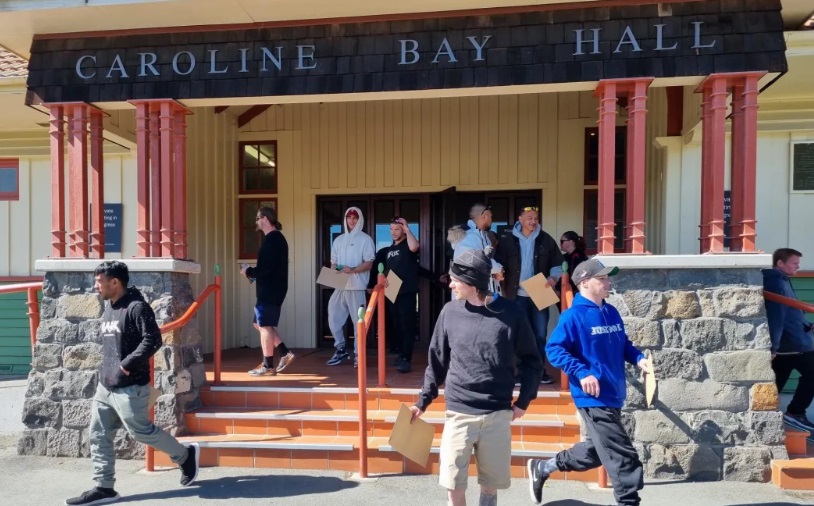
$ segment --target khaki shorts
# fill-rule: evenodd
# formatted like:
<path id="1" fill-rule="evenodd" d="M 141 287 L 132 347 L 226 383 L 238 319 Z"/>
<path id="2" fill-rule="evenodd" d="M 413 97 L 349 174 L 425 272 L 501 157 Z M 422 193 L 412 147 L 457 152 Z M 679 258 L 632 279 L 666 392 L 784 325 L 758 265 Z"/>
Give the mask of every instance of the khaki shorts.
<path id="1" fill-rule="evenodd" d="M 440 463 L 439 482 L 441 486 L 451 490 L 461 490 L 467 488 L 468 472 L 471 456 L 474 450 L 478 474 L 478 483 L 486 488 L 505 489 L 510 488 L 511 476 L 511 431 L 510 424 L 512 417 L 512 410 L 504 410 L 482 415 L 472 415 L 447 411 L 440 449 Z"/>

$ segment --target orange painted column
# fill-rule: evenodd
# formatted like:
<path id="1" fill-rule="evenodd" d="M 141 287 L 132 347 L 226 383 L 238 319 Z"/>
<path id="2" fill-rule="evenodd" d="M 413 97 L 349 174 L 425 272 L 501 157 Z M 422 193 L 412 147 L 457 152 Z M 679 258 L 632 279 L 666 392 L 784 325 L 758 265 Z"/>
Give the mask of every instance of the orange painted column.
<path id="1" fill-rule="evenodd" d="M 174 166 L 174 198 L 175 202 L 173 223 L 175 248 L 175 258 L 187 258 L 187 241 L 186 176 L 186 116 L 190 112 L 186 109 L 178 106 L 174 113 L 173 150 L 175 159 Z"/>
<path id="2" fill-rule="evenodd" d="M 68 133 L 69 141 L 69 172 L 68 189 L 70 197 L 69 204 L 69 256 L 87 258 L 89 253 L 88 230 L 88 118 L 86 104 L 73 104 L 66 108 L 70 116 Z"/>
<path id="3" fill-rule="evenodd" d="M 170 101 L 161 101 L 159 105 L 160 111 L 160 168 L 161 222 L 160 234 L 161 256 L 171 258 L 175 256 L 174 201 L 176 196 L 174 191 L 175 181 L 174 133 L 174 114 L 175 104 Z"/>
<path id="4" fill-rule="evenodd" d="M 58 258 L 65 257 L 66 251 L 65 210 L 65 197 L 64 150 L 65 146 L 64 131 L 64 105 L 50 105 L 49 109 L 50 115 L 50 144 L 51 180 L 51 257 Z"/>
<path id="5" fill-rule="evenodd" d="M 709 89 L 703 89 L 702 92 L 703 97 L 701 106 L 702 108 L 702 126 L 701 195 L 701 202 L 699 232 L 700 244 L 699 249 L 699 253 L 707 252 L 709 247 L 708 236 L 709 209 L 707 205 L 709 194 L 710 152 L 707 148 L 711 131 L 710 118 L 711 110 L 709 106 L 711 99 L 711 94 Z"/>
<path id="6" fill-rule="evenodd" d="M 136 133 L 137 155 L 137 257 L 150 257 L 150 198 L 149 187 L 150 183 L 149 174 L 150 159 L 149 110 L 149 103 L 143 101 L 134 103 L 136 107 Z"/>
<path id="7" fill-rule="evenodd" d="M 730 239 L 730 251 L 742 251 L 743 245 L 742 235 L 743 202 L 741 198 L 743 191 L 743 158 L 744 152 L 742 144 L 744 139 L 743 131 L 744 123 L 742 119 L 743 111 L 743 87 L 741 83 L 735 83 L 732 89 L 731 138 L 730 162 L 731 166 L 730 186 L 731 204 L 731 215 L 729 235 Z"/>
<path id="8" fill-rule="evenodd" d="M 612 254 L 614 250 L 614 225 L 615 146 L 617 90 L 617 85 L 615 81 L 601 81 L 593 95 L 599 98 L 600 105 L 598 109 L 599 121 L 598 192 L 598 202 L 597 253 L 602 254 Z"/>
<path id="9" fill-rule="evenodd" d="M 716 253 L 723 252 L 725 235 L 724 226 L 724 194 L 726 134 L 726 123 L 727 107 L 726 100 L 728 95 L 726 78 L 716 76 L 711 83 L 710 123 L 711 129 L 708 148 L 710 152 L 709 176 L 708 221 L 709 252 Z"/>
<path id="10" fill-rule="evenodd" d="M 150 187 L 150 213 L 149 234 L 150 240 L 149 245 L 151 257 L 161 257 L 161 220 L 162 216 L 161 185 L 161 148 L 160 125 L 160 106 L 155 100 L 149 103 L 149 128 L 150 142 L 149 147 L 150 169 L 149 175 Z"/>
<path id="11" fill-rule="evenodd" d="M 627 143 L 626 192 L 626 251 L 632 253 L 645 253 L 645 195 L 646 131 L 645 127 L 647 90 L 653 79 L 641 79 L 630 83 L 628 97 Z"/>
<path id="12" fill-rule="evenodd" d="M 737 115 L 733 117 L 732 170 L 732 191 L 733 205 L 738 201 L 738 215 L 736 219 L 733 206 L 732 224 L 737 226 L 738 236 L 737 251 L 752 252 L 756 251 L 756 174 L 757 152 L 757 110 L 758 80 L 764 73 L 752 73 L 743 77 L 740 86 L 736 86 L 737 105 L 741 109 Z M 737 193 L 735 190 L 737 178 Z M 734 163 L 737 157 L 738 163 Z M 733 245 L 735 240 L 733 233 Z"/>
<path id="13" fill-rule="evenodd" d="M 90 257 L 100 259 L 104 258 L 105 249 L 104 212 L 104 188 L 103 133 L 103 122 L 104 112 L 93 107 L 90 111 L 90 144 L 91 188 L 91 234 Z"/>

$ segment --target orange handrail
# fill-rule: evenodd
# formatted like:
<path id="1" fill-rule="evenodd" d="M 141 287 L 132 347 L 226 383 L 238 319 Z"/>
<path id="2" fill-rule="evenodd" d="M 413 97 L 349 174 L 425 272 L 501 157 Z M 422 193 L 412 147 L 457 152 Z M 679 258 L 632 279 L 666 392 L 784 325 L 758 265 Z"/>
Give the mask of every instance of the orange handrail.
<path id="1" fill-rule="evenodd" d="M 37 292 L 42 290 L 43 282 L 33 282 L 31 283 L 26 283 L 12 284 L 0 286 L 0 294 L 27 292 L 27 299 L 26 304 L 28 308 L 27 316 L 29 317 L 30 335 L 32 354 L 32 362 L 36 340 L 36 335 L 40 322 L 39 302 Z"/>
<path id="2" fill-rule="evenodd" d="M 380 271 L 377 278 L 377 284 L 374 288 L 369 301 L 367 307 L 361 306 L 358 311 L 357 334 L 358 341 L 357 345 L 358 363 L 357 373 L 358 379 L 359 417 L 359 458 L 360 462 L 359 473 L 361 478 L 367 478 L 367 373 L 366 338 L 371 324 L 374 311 L 378 310 L 377 326 L 378 334 L 378 382 L 380 387 L 384 387 L 386 383 L 386 351 L 384 287 L 385 277 Z"/>
<path id="3" fill-rule="evenodd" d="M 214 292 L 215 313 L 214 318 L 215 333 L 214 354 L 214 385 L 220 384 L 221 372 L 221 354 L 222 340 L 221 317 L 221 303 L 222 281 L 220 274 L 220 266 L 216 265 L 214 283 L 207 286 L 185 312 L 182 316 L 173 321 L 158 327 L 162 335 L 178 329 L 187 324 L 198 311 L 207 297 Z M 145 467 L 148 472 L 154 471 L 154 449 L 148 445 L 145 451 Z M 152 356 L 150 361 L 150 377 L 155 379 L 154 362 Z M 149 420 L 154 421 L 154 405 L 148 411 Z"/>
<path id="4" fill-rule="evenodd" d="M 814 304 L 810 304 L 796 299 L 784 296 L 772 292 L 764 291 L 763 294 L 765 299 L 773 302 L 780 303 L 799 310 L 810 313 L 814 313 Z"/>

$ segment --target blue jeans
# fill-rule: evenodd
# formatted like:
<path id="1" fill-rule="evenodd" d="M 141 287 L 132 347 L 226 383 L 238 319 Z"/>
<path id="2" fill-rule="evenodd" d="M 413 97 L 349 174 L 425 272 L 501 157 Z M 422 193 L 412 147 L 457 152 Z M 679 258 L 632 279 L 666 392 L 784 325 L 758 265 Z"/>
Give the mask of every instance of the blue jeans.
<path id="1" fill-rule="evenodd" d="M 549 319 L 549 308 L 539 310 L 531 298 L 518 295 L 517 302 L 520 308 L 525 312 L 536 338 L 539 353 L 544 363 L 546 355 L 545 349 Z"/>

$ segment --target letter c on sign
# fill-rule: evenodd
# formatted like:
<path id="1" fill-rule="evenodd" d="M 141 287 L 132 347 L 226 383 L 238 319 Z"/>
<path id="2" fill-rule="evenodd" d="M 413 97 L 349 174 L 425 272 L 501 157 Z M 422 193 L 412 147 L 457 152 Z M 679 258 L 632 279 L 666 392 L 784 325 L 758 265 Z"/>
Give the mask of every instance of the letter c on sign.
<path id="1" fill-rule="evenodd" d="M 85 79 L 91 79 L 96 75 L 96 71 L 89 75 L 86 75 L 82 70 L 82 66 L 83 62 L 87 59 L 91 59 L 95 65 L 96 61 L 96 57 L 91 55 L 84 55 L 77 60 L 76 67 L 76 73 L 80 78 Z"/>

